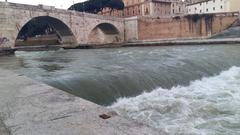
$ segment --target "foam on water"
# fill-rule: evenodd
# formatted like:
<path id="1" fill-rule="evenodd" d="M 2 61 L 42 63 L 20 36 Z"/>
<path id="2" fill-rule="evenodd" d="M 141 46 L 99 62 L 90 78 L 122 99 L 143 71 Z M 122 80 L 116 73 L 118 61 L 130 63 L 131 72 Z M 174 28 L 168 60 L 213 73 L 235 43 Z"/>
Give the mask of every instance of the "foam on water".
<path id="1" fill-rule="evenodd" d="M 167 89 L 158 88 L 149 93 L 144 93 L 136 97 L 117 99 L 119 100 L 110 107 L 115 110 L 121 115 L 128 117 L 165 131 L 170 134 L 226 134 L 231 135 L 240 134 L 240 67 L 233 67 L 228 70 L 223 72 L 219 75 L 191 82 L 189 86 L 180 86 Z"/>

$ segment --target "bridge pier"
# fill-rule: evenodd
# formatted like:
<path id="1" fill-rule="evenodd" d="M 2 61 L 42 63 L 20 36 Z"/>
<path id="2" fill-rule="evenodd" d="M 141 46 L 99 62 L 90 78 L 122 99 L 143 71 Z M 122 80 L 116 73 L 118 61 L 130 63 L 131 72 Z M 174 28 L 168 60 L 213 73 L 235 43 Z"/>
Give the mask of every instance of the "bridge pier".
<path id="1" fill-rule="evenodd" d="M 238 18 L 240 21 L 240 10 L 238 13 Z"/>

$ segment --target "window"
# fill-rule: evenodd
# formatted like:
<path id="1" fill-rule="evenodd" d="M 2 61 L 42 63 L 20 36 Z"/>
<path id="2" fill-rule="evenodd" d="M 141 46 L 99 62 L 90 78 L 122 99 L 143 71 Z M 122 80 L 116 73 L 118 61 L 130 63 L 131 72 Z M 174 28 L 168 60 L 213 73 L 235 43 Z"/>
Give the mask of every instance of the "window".
<path id="1" fill-rule="evenodd" d="M 145 9 L 145 14 L 149 14 L 148 8 Z"/>
<path id="2" fill-rule="evenodd" d="M 223 8 L 222 4 L 220 8 L 223 9 Z"/>
<path id="3" fill-rule="evenodd" d="M 215 7 L 213 7 L 214 12 L 215 11 Z"/>
<path id="4" fill-rule="evenodd" d="M 208 8 L 207 7 L 206 12 L 208 12 Z"/>

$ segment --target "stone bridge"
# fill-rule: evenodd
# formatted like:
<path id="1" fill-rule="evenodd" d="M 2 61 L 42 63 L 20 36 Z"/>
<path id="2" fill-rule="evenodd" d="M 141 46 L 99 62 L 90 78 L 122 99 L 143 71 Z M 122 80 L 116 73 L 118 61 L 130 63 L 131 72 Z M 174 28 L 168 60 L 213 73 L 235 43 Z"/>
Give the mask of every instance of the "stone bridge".
<path id="1" fill-rule="evenodd" d="M 133 42 L 164 39 L 165 40 L 187 39 L 204 38 L 208 38 L 221 32 L 233 26 L 240 26 L 240 12 L 196 15 L 188 15 L 164 18 L 162 17 L 144 17 L 120 18 L 96 15 L 73 11 L 64 10 L 53 8 L 55 7 L 40 5 L 36 6 L 12 3 L 4 2 L 0 2 L 0 48 L 13 48 L 18 45 L 18 41 L 26 41 L 24 34 L 35 28 L 33 27 L 29 28 L 29 25 L 35 24 L 46 24 L 52 28 L 54 28 L 55 36 L 60 44 L 67 45 L 71 47 L 75 45 L 98 44 Z M 40 39 L 45 36 L 38 36 L 30 39 Z M 45 45 L 43 42 L 39 44 Z M 47 38 L 52 37 L 48 35 Z"/>
<path id="2" fill-rule="evenodd" d="M 96 15 L 73 11 L 64 10 L 53 8 L 55 7 L 40 5 L 36 6 L 20 4 L 4 2 L 0 2 L 0 47 L 14 47 L 16 44 L 16 39 L 22 34 L 23 36 L 27 29 L 26 27 L 29 22 L 47 23 L 52 26 L 53 26 L 58 35 L 61 37 L 61 44 L 77 45 L 81 44 L 112 43 L 119 43 L 124 41 L 124 19 L 119 18 Z"/>

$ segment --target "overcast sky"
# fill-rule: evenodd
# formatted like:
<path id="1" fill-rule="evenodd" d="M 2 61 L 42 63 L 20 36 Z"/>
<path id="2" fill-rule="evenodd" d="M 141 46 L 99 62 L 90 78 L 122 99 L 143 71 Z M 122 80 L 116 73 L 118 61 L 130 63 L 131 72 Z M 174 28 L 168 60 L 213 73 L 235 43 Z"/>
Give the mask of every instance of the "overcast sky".
<path id="1" fill-rule="evenodd" d="M 8 2 L 16 3 L 20 3 L 34 5 L 42 4 L 44 5 L 55 6 L 57 8 L 61 8 L 66 9 L 72 5 L 74 3 L 85 1 L 86 0 L 8 0 Z M 6 1 L 4 0 L 0 0 L 1 1 Z"/>

